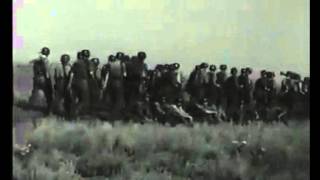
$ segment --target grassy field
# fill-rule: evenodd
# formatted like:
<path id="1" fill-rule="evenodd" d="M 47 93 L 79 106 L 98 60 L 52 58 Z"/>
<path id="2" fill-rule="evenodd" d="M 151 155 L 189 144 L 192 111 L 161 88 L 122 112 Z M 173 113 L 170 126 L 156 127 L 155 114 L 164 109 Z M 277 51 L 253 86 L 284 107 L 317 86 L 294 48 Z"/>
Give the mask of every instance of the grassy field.
<path id="1" fill-rule="evenodd" d="M 13 175 L 20 180 L 29 178 L 37 180 L 50 179 L 125 179 L 151 179 L 167 180 L 172 179 L 186 179 L 257 180 L 269 179 L 278 180 L 309 180 L 310 162 L 309 122 L 291 122 L 288 127 L 281 124 L 270 124 L 254 123 L 247 126 L 236 126 L 225 122 L 215 126 L 209 126 L 205 124 L 196 124 L 194 128 L 179 126 L 174 128 L 161 126 L 156 124 L 144 124 L 146 125 L 116 123 L 113 127 L 108 123 L 95 120 L 90 120 L 78 122 L 66 122 L 51 118 L 43 119 L 36 129 L 30 134 L 29 141 L 32 145 L 30 153 L 24 156 L 18 154 L 14 154 Z M 247 144 L 240 145 L 243 140 Z"/>
<path id="2" fill-rule="evenodd" d="M 197 124 L 192 128 L 181 125 L 174 128 L 153 124 L 124 124 L 118 121 L 113 127 L 109 123 L 93 119 L 70 122 L 58 120 L 54 117 L 42 118 L 42 114 L 37 111 L 27 111 L 13 106 L 13 124 L 26 122 L 28 129 L 26 140 L 31 144 L 30 153 L 24 155 L 13 153 L 13 172 L 15 179 L 22 180 L 75 180 L 80 179 L 103 180 L 107 179 L 140 180 L 180 180 L 184 179 L 197 180 L 270 180 L 309 180 L 310 164 L 310 141 L 309 137 L 310 127 L 309 121 L 297 122 L 292 120 L 287 127 L 280 123 L 271 124 L 253 123 L 246 126 L 239 126 L 228 123 L 221 123 L 217 125 Z M 32 85 L 32 74 L 28 66 L 15 68 L 14 75 L 14 103 L 24 102 L 29 98 Z M 33 124 L 37 124 L 36 128 L 32 130 Z M 15 133 L 18 127 L 13 127 Z M 14 132 L 14 143 L 16 137 Z"/>

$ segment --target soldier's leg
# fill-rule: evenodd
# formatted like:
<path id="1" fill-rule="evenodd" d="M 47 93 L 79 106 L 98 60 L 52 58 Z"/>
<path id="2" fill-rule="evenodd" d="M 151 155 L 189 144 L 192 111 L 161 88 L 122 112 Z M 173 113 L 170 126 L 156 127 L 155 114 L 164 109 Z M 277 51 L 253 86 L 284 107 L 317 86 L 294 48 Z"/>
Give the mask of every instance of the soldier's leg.
<path id="1" fill-rule="evenodd" d="M 51 89 L 50 84 L 43 84 L 42 86 L 41 84 L 41 89 L 43 90 L 46 100 L 47 105 L 46 110 L 46 114 L 50 114 L 52 110 L 52 103 L 53 99 L 52 88 Z"/>
<path id="2" fill-rule="evenodd" d="M 88 81 L 81 81 L 80 92 L 80 110 L 81 114 L 85 114 L 88 113 L 88 110 L 90 102 L 90 95 L 89 90 Z"/>
<path id="3" fill-rule="evenodd" d="M 73 103 L 72 99 L 72 95 L 70 91 L 66 89 L 65 88 L 64 98 L 64 102 L 65 116 L 68 120 L 69 119 L 72 117 L 72 101 Z"/>

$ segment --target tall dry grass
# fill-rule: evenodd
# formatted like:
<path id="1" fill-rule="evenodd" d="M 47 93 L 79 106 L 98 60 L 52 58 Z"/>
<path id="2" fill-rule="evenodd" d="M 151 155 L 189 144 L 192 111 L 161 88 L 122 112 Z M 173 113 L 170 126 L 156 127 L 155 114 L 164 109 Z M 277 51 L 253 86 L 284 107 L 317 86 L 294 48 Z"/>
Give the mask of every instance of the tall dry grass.
<path id="1" fill-rule="evenodd" d="M 147 179 L 215 179 L 219 180 L 246 179 L 274 179 L 285 180 L 299 179 L 304 180 L 309 179 L 309 156 L 310 152 L 309 129 L 309 122 L 297 123 L 291 122 L 288 127 L 282 124 L 273 124 L 253 123 L 247 126 L 237 126 L 227 123 L 222 123 L 215 126 L 210 126 L 206 124 L 197 124 L 192 128 L 181 125 L 174 128 L 162 126 L 157 124 L 123 124 L 119 122 L 112 127 L 109 123 L 95 120 L 76 122 L 68 122 L 51 119 L 44 119 L 32 134 L 29 141 L 32 145 L 31 153 L 23 157 L 14 155 L 14 176 L 18 179 L 25 179 L 30 176 L 34 179 L 81 179 L 81 177 L 89 177 L 99 179 Z M 248 143 L 242 147 L 238 142 L 245 141 Z"/>

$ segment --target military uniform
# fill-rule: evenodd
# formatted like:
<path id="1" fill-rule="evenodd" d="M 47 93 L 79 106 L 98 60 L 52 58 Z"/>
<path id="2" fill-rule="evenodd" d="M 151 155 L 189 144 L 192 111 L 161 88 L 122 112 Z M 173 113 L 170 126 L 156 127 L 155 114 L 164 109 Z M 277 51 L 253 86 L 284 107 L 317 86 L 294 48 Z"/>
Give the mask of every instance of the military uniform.
<path id="1" fill-rule="evenodd" d="M 208 102 L 210 106 L 212 105 L 219 106 L 221 103 L 221 97 L 222 93 L 220 88 L 217 86 L 216 81 L 216 75 L 214 71 L 209 71 L 211 72 L 208 72 L 209 81 L 208 81 L 206 96 L 208 98 Z"/>
<path id="2" fill-rule="evenodd" d="M 72 67 L 70 63 L 68 63 L 64 65 L 62 64 L 60 64 L 54 68 L 54 75 L 55 83 L 54 87 L 55 91 L 55 102 L 56 108 L 53 108 L 59 113 L 65 114 L 68 118 L 70 116 L 71 106 L 72 100 L 71 93 L 67 88 L 68 85 L 70 72 Z"/>
<path id="3" fill-rule="evenodd" d="M 53 94 L 52 83 L 50 75 L 50 66 L 47 57 L 43 56 L 39 58 L 32 61 L 33 63 L 33 72 L 34 70 L 33 85 L 32 95 L 31 99 L 35 95 L 38 90 L 42 90 L 44 93 L 46 99 L 47 107 L 47 113 L 50 113 L 51 111 L 52 102 L 53 98 Z"/>
<path id="4" fill-rule="evenodd" d="M 144 93 L 145 88 L 144 85 L 145 85 L 143 81 L 147 76 L 147 65 L 143 62 L 136 58 L 134 58 L 128 62 L 126 68 L 127 72 L 127 76 L 125 80 L 125 84 L 126 92 L 125 91 L 126 97 L 126 101 L 129 106 L 130 106 L 131 102 L 141 99 Z"/>
<path id="5" fill-rule="evenodd" d="M 118 114 L 124 107 L 124 84 L 125 68 L 125 64 L 119 60 L 114 60 L 116 61 L 110 61 L 104 66 L 102 71 L 101 72 L 102 78 L 103 78 L 106 85 L 104 95 L 105 93 L 105 98 L 108 98 L 110 105 L 112 105 L 113 109 L 113 113 Z M 108 76 L 108 79 L 105 79 L 106 76 Z"/>
<path id="6" fill-rule="evenodd" d="M 86 62 L 84 60 L 78 59 L 73 65 L 71 69 L 71 74 L 72 72 L 73 76 L 71 84 L 72 94 L 74 98 L 73 97 L 74 100 L 78 99 L 78 103 L 76 103 L 76 114 L 81 113 L 86 113 L 88 109 L 87 110 L 90 100 L 89 94 L 88 75 L 88 71 Z"/>
<path id="7" fill-rule="evenodd" d="M 226 96 L 226 100 L 227 104 L 226 109 L 226 113 L 228 117 L 228 118 L 232 118 L 235 122 L 239 121 L 240 116 L 239 112 L 240 108 L 239 93 L 239 84 L 237 76 L 230 76 L 226 81 L 223 88 Z"/>

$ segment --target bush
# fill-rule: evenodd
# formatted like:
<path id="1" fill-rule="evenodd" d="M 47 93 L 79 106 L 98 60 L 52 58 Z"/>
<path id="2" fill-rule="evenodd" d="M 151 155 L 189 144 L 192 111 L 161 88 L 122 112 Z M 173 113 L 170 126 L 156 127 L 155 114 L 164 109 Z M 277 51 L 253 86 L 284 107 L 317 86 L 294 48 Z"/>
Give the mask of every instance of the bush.
<path id="1" fill-rule="evenodd" d="M 37 179 L 43 178 L 48 179 L 76 179 L 82 177 L 89 177 L 93 179 L 192 179 L 216 179 L 220 180 L 245 179 L 308 179 L 310 170 L 309 163 L 310 146 L 309 137 L 309 122 L 299 123 L 290 123 L 288 127 L 281 124 L 274 124 L 252 123 L 247 126 L 240 126 L 224 123 L 213 126 L 205 124 L 196 124 L 193 128 L 180 125 L 176 127 L 166 127 L 155 124 L 147 124 L 143 125 L 115 123 L 113 127 L 107 122 L 96 121 L 66 122 L 53 119 L 43 119 L 41 124 L 33 132 L 29 141 L 34 148 L 29 158 L 18 159 L 14 155 L 14 174 L 17 179 L 23 179 L 32 175 Z M 243 140 L 248 144 L 240 145 Z"/>

